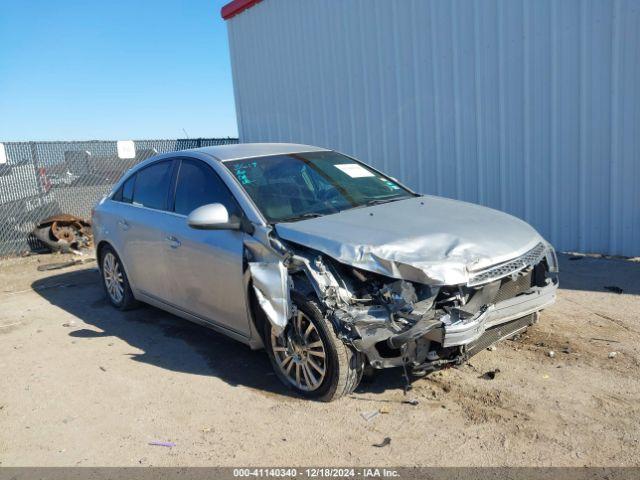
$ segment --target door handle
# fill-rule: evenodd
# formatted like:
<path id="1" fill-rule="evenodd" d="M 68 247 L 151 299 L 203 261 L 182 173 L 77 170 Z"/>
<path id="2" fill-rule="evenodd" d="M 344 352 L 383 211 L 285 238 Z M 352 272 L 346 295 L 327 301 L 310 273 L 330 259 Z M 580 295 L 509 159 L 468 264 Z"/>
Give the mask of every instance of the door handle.
<path id="1" fill-rule="evenodd" d="M 117 222 L 121 229 L 123 230 L 127 230 L 130 228 L 130 224 L 124 220 L 121 220 Z"/>
<path id="2" fill-rule="evenodd" d="M 181 246 L 181 242 L 176 238 L 173 236 L 167 236 L 165 239 L 165 240 L 169 245 L 171 248 L 175 249 Z"/>

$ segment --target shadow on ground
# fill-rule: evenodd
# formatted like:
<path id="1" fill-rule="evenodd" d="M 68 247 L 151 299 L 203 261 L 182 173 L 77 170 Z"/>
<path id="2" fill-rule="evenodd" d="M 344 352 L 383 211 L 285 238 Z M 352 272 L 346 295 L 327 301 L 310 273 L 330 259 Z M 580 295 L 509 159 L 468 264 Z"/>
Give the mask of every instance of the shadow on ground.
<path id="1" fill-rule="evenodd" d="M 291 392 L 278 381 L 264 352 L 251 350 L 246 346 L 223 335 L 150 306 L 144 306 L 128 312 L 120 312 L 111 307 L 103 293 L 97 269 L 66 272 L 33 282 L 32 288 L 52 304 L 59 307 L 100 331 L 86 328 L 72 331 L 70 335 L 82 340 L 110 337 L 119 338 L 143 353 L 130 353 L 132 360 L 146 363 L 170 370 L 200 375 L 213 375 L 232 385 L 242 385 L 266 392 L 290 396 Z M 626 294 L 640 294 L 640 263 L 624 260 L 559 255 L 561 271 L 560 282 L 563 289 L 607 292 L 606 287 L 618 287 Z M 363 382 L 358 389 L 358 394 L 376 393 L 391 389 L 402 389 L 404 383 L 401 369 L 390 369 L 377 374 L 373 381 Z"/>
<path id="2" fill-rule="evenodd" d="M 36 292 L 52 304 L 68 312 L 83 322 L 100 330 L 82 328 L 69 332 L 70 336 L 87 341 L 100 338 L 117 337 L 143 353 L 129 353 L 132 360 L 142 362 L 173 371 L 199 375 L 213 375 L 234 386 L 242 385 L 269 393 L 294 397 L 292 392 L 279 382 L 264 351 L 253 351 L 248 347 L 212 330 L 190 322 L 148 305 L 126 312 L 117 311 L 108 302 L 102 289 L 99 275 L 96 269 L 62 273 L 33 282 L 32 287 Z M 402 388 L 401 372 L 394 368 L 377 376 L 373 382 L 364 382 L 357 391 L 364 393 L 372 393 L 393 388 Z"/>
<path id="3" fill-rule="evenodd" d="M 624 294 L 640 295 L 640 262 L 623 259 L 611 258 L 597 258 L 579 255 L 559 254 L 560 272 L 560 287 L 563 289 L 602 292 L 612 291 L 608 287 L 619 288 Z"/>

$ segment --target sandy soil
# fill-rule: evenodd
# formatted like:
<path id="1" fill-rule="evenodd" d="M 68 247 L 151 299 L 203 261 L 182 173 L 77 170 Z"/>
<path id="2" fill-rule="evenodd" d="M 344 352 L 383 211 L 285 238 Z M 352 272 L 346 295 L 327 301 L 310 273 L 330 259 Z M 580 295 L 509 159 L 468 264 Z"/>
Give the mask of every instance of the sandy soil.
<path id="1" fill-rule="evenodd" d="M 94 263 L 48 272 L 37 272 L 37 264 L 61 261 L 62 256 L 41 256 L 0 261 L 0 466 L 133 466 L 222 465 L 301 466 L 308 465 L 447 466 L 459 465 L 616 466 L 640 464 L 640 263 L 618 260 L 561 257 L 562 285 L 557 304 L 542 314 L 540 322 L 518 340 L 502 342 L 495 351 L 482 351 L 465 367 L 449 369 L 416 381 L 408 397 L 403 396 L 400 370 L 385 371 L 348 398 L 329 404 L 306 401 L 291 396 L 272 373 L 266 356 L 211 331 L 147 306 L 124 314 L 113 310 L 105 300 Z M 174 441 L 173 448 L 148 445 L 153 441 Z M 360 414 L 377 410 L 383 412 L 368 422 Z M 492 381 L 482 375 L 493 369 L 501 370 Z M 382 448 L 372 446 L 389 436 L 392 443 Z M 619 286 L 623 294 L 608 292 L 605 286 Z M 401 403 L 406 398 L 419 400 L 417 406 Z"/>

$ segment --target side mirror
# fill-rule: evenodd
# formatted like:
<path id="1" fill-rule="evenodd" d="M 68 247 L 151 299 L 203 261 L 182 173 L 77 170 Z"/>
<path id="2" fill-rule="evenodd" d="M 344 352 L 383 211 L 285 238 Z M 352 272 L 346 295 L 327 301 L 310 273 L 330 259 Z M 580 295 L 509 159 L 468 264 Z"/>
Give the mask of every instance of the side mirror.
<path id="1" fill-rule="evenodd" d="M 236 230 L 240 229 L 240 221 L 230 221 L 228 212 L 225 206 L 220 203 L 214 203 L 202 206 L 191 212 L 187 220 L 188 224 L 191 228 L 203 230 Z"/>

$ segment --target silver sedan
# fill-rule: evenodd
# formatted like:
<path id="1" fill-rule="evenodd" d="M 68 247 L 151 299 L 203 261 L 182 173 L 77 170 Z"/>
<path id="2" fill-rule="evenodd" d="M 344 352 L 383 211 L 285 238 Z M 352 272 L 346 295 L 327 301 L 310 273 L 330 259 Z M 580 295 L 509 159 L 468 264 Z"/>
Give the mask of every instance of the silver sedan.
<path id="1" fill-rule="evenodd" d="M 538 312 L 555 301 L 558 267 L 554 249 L 530 225 L 505 213 L 469 203 L 415 193 L 391 177 L 351 157 L 323 148 L 291 144 L 239 144 L 174 152 L 153 157 L 129 170 L 94 210 L 93 222 L 97 256 L 107 296 L 115 308 L 128 309 L 142 301 L 216 330 L 252 347 L 265 348 L 280 380 L 301 395 L 329 401 L 354 391 L 366 370 L 399 366 L 416 376 L 462 362 L 484 348 L 520 332 L 537 320 Z"/>

